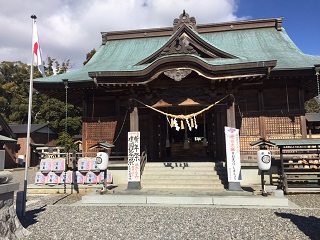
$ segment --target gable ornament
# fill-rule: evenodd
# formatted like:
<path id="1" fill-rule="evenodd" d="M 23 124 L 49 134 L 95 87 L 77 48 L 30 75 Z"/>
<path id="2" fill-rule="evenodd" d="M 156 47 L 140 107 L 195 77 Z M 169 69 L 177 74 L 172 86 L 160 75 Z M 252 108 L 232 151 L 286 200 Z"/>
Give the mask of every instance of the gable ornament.
<path id="1" fill-rule="evenodd" d="M 176 81 L 180 81 L 191 73 L 193 71 L 190 69 L 171 69 L 163 72 L 165 73 L 164 74 L 170 78 Z"/>

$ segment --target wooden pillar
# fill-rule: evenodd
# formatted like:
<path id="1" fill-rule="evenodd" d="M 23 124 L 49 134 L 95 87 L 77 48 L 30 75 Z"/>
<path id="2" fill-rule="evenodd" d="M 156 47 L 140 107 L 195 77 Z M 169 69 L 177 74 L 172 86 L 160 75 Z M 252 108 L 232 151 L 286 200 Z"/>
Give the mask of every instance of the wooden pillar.
<path id="1" fill-rule="evenodd" d="M 266 117 L 260 115 L 259 118 L 259 131 L 260 137 L 265 138 L 266 138 Z M 264 111 L 264 98 L 263 89 L 258 89 L 258 99 L 259 107 L 259 111 L 262 112 Z"/>
<path id="2" fill-rule="evenodd" d="M 235 121 L 236 123 L 235 118 L 235 104 L 233 100 L 231 101 L 233 102 L 231 102 L 229 107 L 227 109 L 227 126 L 230 127 L 235 128 L 236 126 Z"/>
<path id="3" fill-rule="evenodd" d="M 236 128 L 235 113 L 235 106 L 234 99 L 232 98 L 229 99 L 230 103 L 228 104 L 227 111 L 227 126 L 229 127 Z M 242 191 L 242 189 L 240 185 L 240 182 L 229 182 L 228 185 L 228 190 L 231 191 Z"/>
<path id="4" fill-rule="evenodd" d="M 130 132 L 135 132 L 139 131 L 139 119 L 137 106 L 136 108 L 135 106 L 133 110 L 130 114 Z"/>
<path id="5" fill-rule="evenodd" d="M 306 120 L 305 116 L 300 116 L 300 126 L 302 137 L 303 138 L 307 138 L 307 131 Z"/>
<path id="6" fill-rule="evenodd" d="M 260 135 L 262 138 L 266 138 L 266 117 L 263 116 L 259 116 L 259 131 Z"/>

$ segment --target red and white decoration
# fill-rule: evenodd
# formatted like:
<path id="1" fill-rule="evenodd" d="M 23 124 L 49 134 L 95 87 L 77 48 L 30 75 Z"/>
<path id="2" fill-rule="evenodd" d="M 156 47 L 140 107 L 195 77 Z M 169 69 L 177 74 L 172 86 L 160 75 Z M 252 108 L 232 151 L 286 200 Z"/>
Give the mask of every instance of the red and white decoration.
<path id="1" fill-rule="evenodd" d="M 140 180 L 140 132 L 128 132 L 128 182 L 139 182 Z"/>
<path id="2" fill-rule="evenodd" d="M 225 127 L 226 148 L 227 162 L 227 163 L 228 182 L 239 182 L 242 180 L 241 175 L 241 169 L 240 154 L 239 133 L 239 129 L 229 127 Z"/>

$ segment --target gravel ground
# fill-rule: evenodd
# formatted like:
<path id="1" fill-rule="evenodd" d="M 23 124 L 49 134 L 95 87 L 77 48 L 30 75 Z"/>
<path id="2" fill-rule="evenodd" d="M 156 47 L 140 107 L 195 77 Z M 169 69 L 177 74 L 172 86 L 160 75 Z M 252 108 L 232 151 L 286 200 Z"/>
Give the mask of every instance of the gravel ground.
<path id="1" fill-rule="evenodd" d="M 194 239 L 290 239 L 320 239 L 319 225 L 320 211 L 316 209 L 285 210 L 281 209 L 251 209 L 229 208 L 195 207 L 177 207 L 169 206 L 165 207 L 153 206 L 94 206 L 46 205 L 29 209 L 25 218 L 22 223 L 32 234 L 25 239 L 72 239 L 76 237 L 83 239 Z"/>
<path id="2" fill-rule="evenodd" d="M 81 200 L 82 194 L 53 194 L 49 195 L 28 195 L 26 216 L 20 221 L 31 234 L 24 239 L 72 239 L 76 237 L 84 239 L 213 239 L 320 239 L 320 211 L 319 206 L 320 195 L 310 194 L 291 195 L 287 198 L 302 208 L 298 209 L 232 208 L 219 208 L 210 206 L 199 207 L 191 206 L 77 206 L 71 204 Z M 24 171 L 14 171 L 14 181 L 24 181 Z M 34 171 L 29 170 L 28 182 L 34 182 Z"/>

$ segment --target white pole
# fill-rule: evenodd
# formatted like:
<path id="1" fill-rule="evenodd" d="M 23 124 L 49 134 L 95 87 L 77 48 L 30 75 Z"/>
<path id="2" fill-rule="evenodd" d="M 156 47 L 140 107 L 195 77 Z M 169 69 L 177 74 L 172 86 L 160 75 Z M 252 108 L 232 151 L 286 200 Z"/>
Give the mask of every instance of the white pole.
<path id="1" fill-rule="evenodd" d="M 33 68 L 34 56 L 34 52 L 33 39 L 32 42 L 32 51 L 30 77 L 29 95 L 28 114 L 27 136 L 26 151 L 25 169 L 24 188 L 24 194 L 23 205 L 24 203 L 23 212 L 23 216 L 25 216 L 26 205 L 27 185 L 28 168 L 30 161 L 30 134 L 31 124 L 32 106 L 33 86 Z M 34 34 L 34 27 L 35 19 L 38 18 L 34 15 L 31 16 L 32 20 L 32 37 Z"/>

